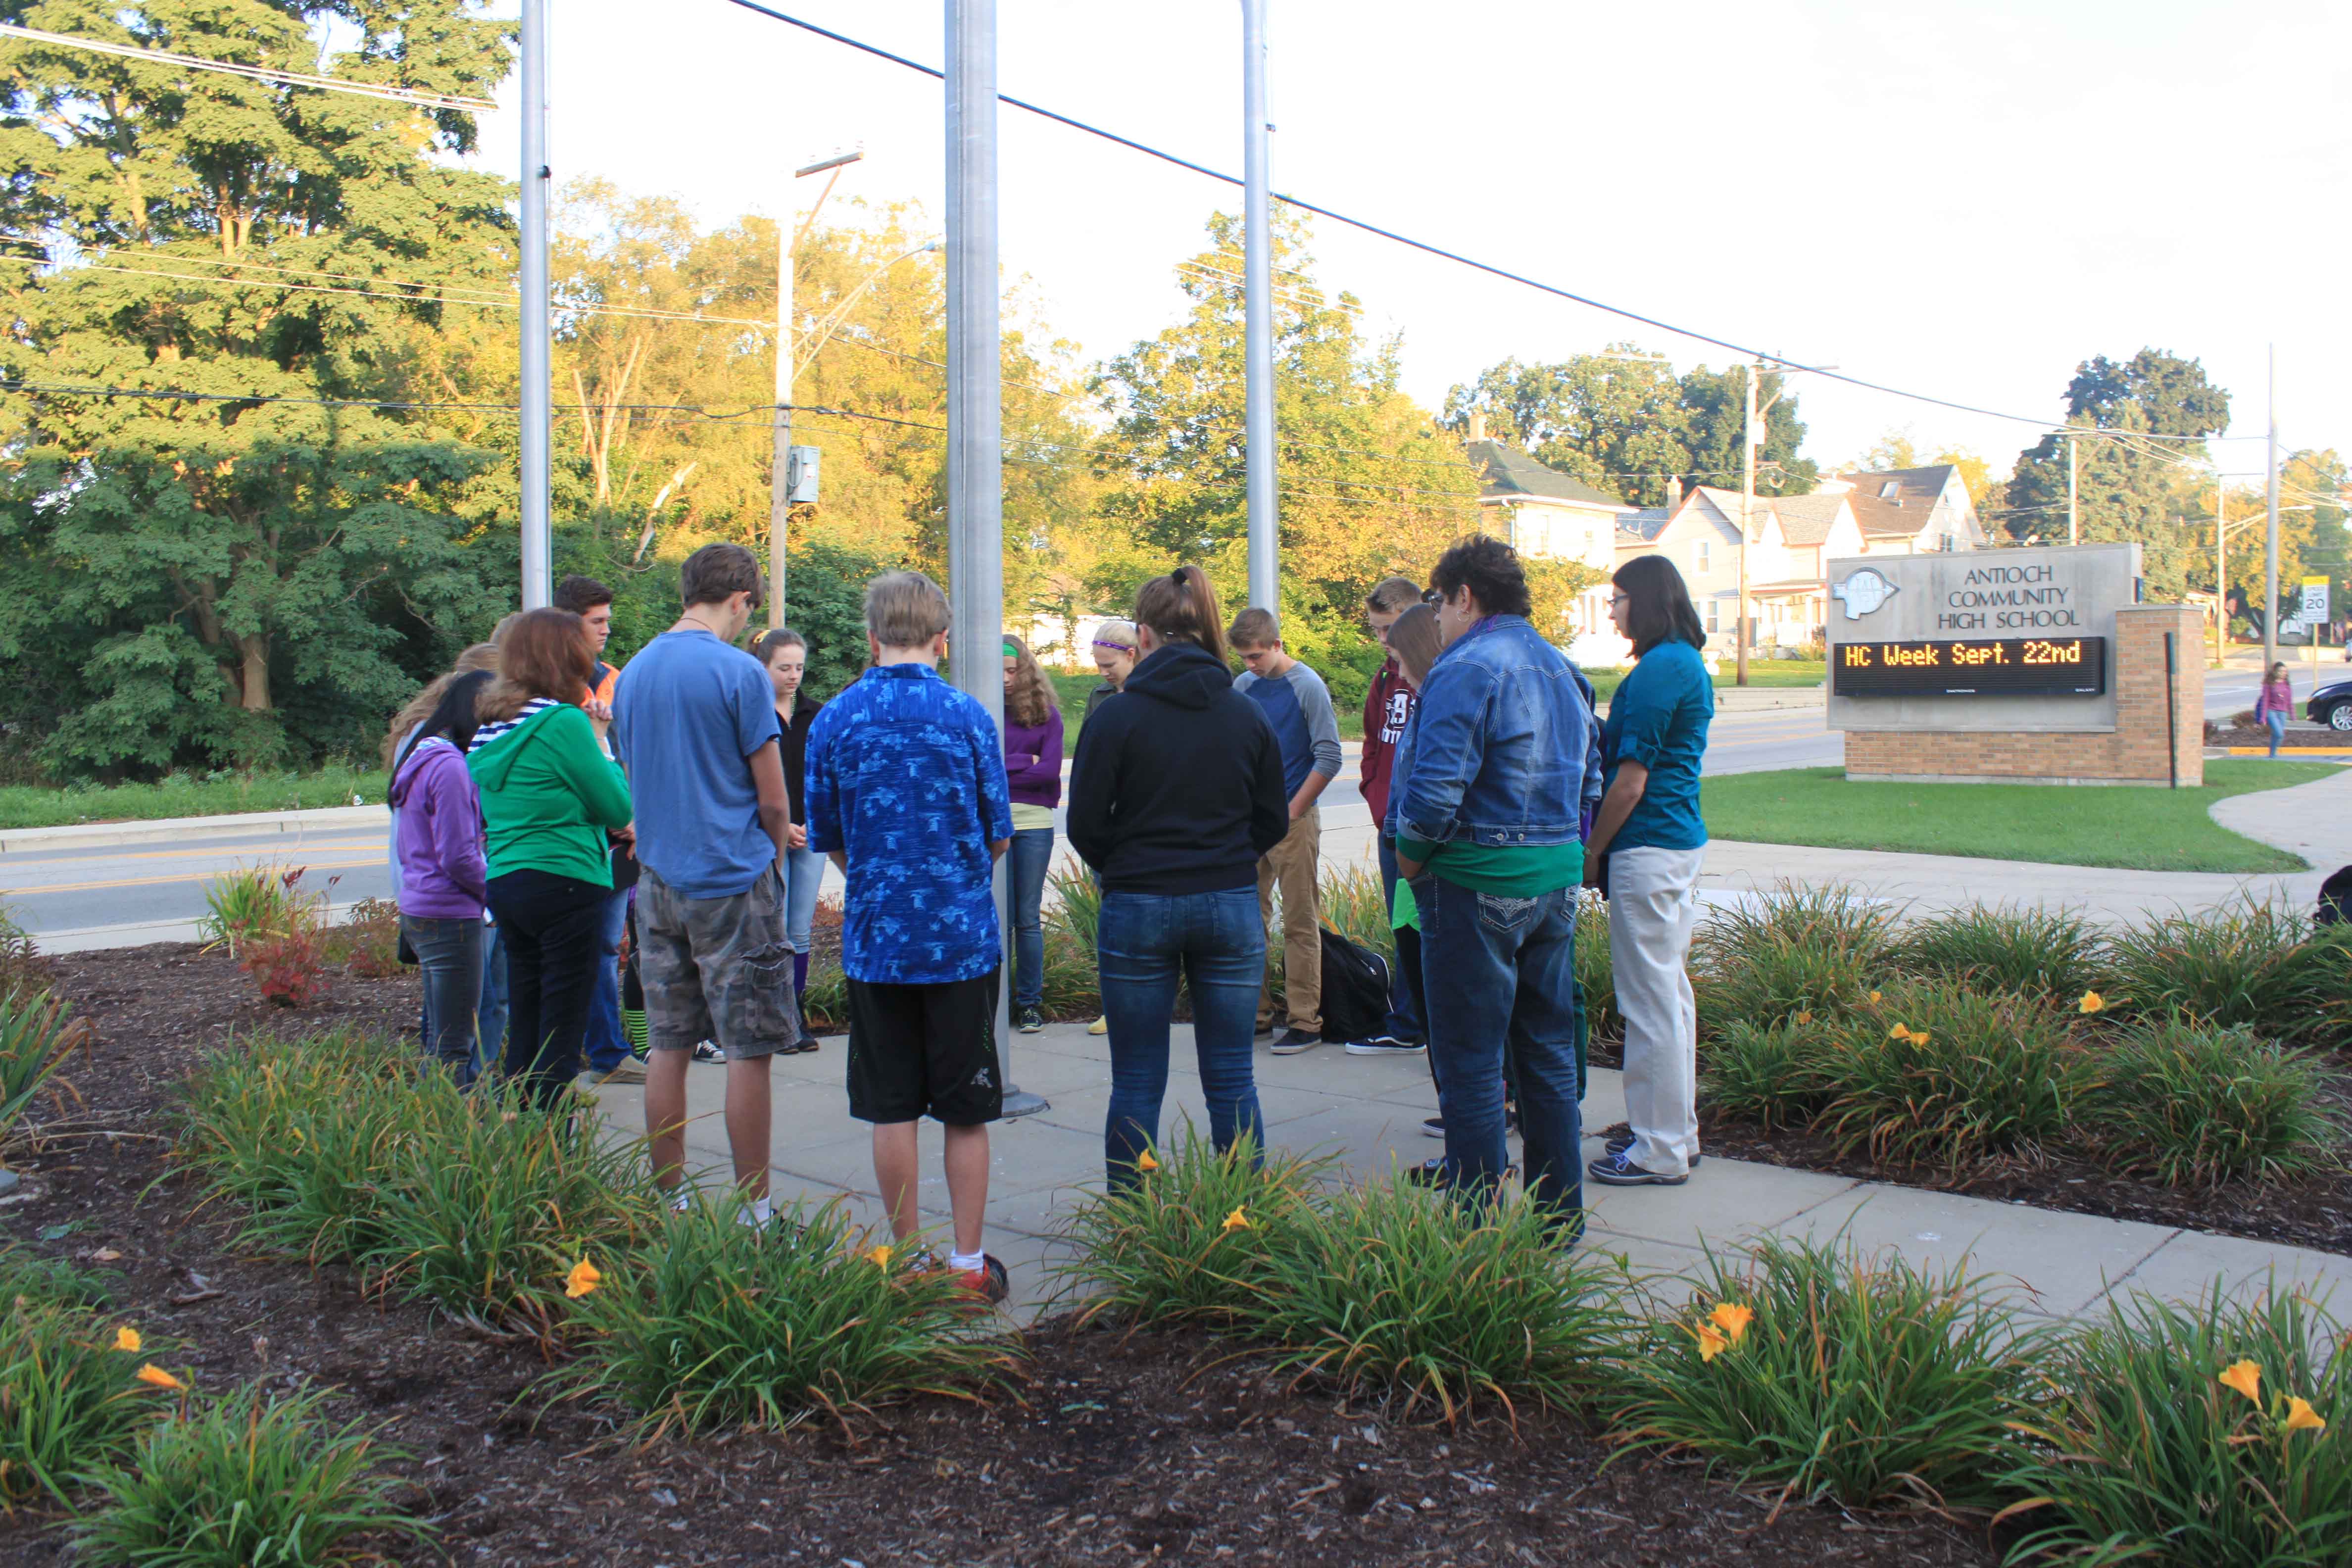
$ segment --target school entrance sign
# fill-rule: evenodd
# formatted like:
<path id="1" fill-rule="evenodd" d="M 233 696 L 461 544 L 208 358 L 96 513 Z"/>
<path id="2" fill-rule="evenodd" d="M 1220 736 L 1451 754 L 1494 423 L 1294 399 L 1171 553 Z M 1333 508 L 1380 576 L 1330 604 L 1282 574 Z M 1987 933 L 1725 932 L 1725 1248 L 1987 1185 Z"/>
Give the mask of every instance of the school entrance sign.
<path id="1" fill-rule="evenodd" d="M 1828 726 L 1845 731 L 1850 778 L 2159 784 L 2201 782 L 2203 666 L 2198 614 L 2186 606 L 2140 604 L 2139 546 L 2123 543 L 1867 558 L 1829 563 L 1830 593 L 1839 606 L 1828 618 Z"/>

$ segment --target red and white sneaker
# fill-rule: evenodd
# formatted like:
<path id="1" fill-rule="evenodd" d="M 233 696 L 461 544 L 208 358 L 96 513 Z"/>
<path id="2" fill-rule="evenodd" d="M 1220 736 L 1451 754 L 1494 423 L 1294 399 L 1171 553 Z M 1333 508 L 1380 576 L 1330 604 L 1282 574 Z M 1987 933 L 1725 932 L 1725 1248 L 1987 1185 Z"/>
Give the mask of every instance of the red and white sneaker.
<path id="1" fill-rule="evenodd" d="M 962 1273 L 958 1280 L 964 1290 L 972 1297 L 975 1310 L 1002 1304 L 1009 1296 L 1009 1280 L 1005 1266 L 993 1256 L 983 1253 L 982 1267 Z"/>

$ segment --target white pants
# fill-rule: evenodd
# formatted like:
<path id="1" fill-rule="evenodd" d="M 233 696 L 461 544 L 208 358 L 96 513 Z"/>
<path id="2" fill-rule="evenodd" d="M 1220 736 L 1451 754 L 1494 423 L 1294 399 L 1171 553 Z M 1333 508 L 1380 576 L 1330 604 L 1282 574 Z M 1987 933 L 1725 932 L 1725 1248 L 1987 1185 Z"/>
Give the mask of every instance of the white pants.
<path id="1" fill-rule="evenodd" d="M 1706 851 L 1638 847 L 1610 853 L 1608 873 L 1612 968 L 1617 1010 L 1624 1022 L 1622 1084 L 1633 1144 L 1630 1158 L 1640 1168 L 1662 1175 L 1685 1174 L 1698 1148 L 1696 1111 L 1696 1007 L 1686 965 L 1696 913 L 1696 888 Z"/>

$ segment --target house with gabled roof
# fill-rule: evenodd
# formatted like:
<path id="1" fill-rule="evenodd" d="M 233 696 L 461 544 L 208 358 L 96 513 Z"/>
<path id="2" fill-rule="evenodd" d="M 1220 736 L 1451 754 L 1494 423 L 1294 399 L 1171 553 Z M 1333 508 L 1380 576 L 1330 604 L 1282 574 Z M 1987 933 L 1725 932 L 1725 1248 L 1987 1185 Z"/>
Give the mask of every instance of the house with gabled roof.
<path id="1" fill-rule="evenodd" d="M 1473 412 L 1465 453 L 1480 477 L 1481 531 L 1506 540 L 1528 558 L 1572 560 L 1605 574 L 1614 568 L 1621 520 L 1639 510 L 1607 491 L 1544 465 L 1520 448 L 1486 437 L 1483 416 Z M 1598 632 L 1616 642 L 1606 614 L 1609 590 L 1604 583 L 1583 593 L 1569 610 L 1567 626 L 1543 630 L 1570 646 L 1572 658 L 1579 641 Z"/>
<path id="2" fill-rule="evenodd" d="M 1909 554 L 1986 548 L 1987 539 L 1958 468 L 1946 464 L 1919 468 L 1842 473 L 1820 483 L 1815 493 L 1841 493 L 1848 496 L 1861 532 L 1864 554 Z"/>

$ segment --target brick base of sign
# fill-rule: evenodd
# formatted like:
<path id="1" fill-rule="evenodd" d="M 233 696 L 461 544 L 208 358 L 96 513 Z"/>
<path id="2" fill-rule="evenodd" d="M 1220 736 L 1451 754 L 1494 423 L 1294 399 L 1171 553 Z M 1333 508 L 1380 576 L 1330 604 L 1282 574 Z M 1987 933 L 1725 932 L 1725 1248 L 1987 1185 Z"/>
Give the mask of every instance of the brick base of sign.
<path id="1" fill-rule="evenodd" d="M 2113 731 L 2056 732 L 1849 731 L 1845 737 L 1846 774 L 1850 779 L 1894 782 L 2022 782 L 2091 784 L 2169 784 L 2176 767 L 2181 786 L 2203 783 L 2204 622 L 2200 611 L 2180 605 L 2139 605 L 2116 611 L 2112 680 L 2116 699 L 2116 727 Z M 2168 757 L 2167 679 L 2164 637 L 2174 633 L 2176 647 L 2172 689 L 2172 750 Z"/>

